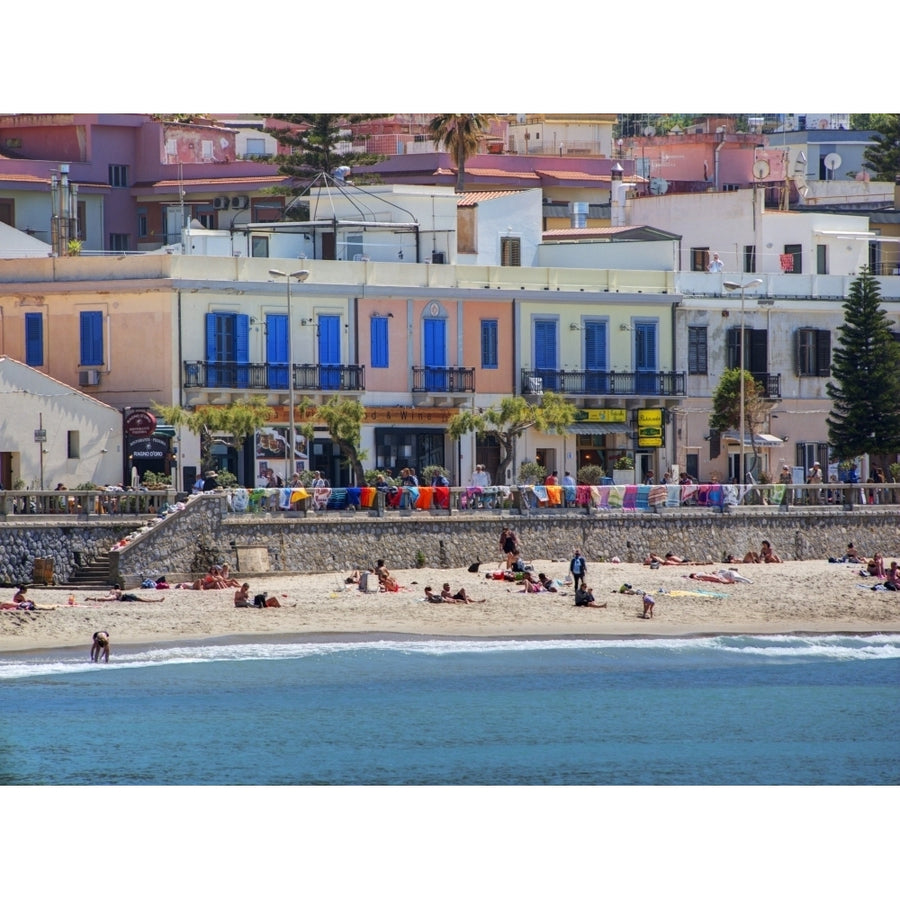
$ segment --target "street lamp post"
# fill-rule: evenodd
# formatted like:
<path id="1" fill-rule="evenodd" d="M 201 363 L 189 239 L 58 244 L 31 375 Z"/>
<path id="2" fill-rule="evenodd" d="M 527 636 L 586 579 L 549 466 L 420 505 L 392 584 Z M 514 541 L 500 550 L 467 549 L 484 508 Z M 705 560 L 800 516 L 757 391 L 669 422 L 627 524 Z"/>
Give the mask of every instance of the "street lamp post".
<path id="1" fill-rule="evenodd" d="M 309 271 L 305 269 L 289 273 L 274 269 L 267 270 L 270 275 L 286 279 L 287 301 L 287 341 L 289 376 L 289 433 L 288 438 L 289 446 L 290 482 L 296 472 L 295 459 L 296 453 L 295 420 L 294 374 L 293 365 L 292 314 L 292 304 L 291 279 L 295 278 L 299 282 L 305 282 L 309 276 Z"/>
<path id="2" fill-rule="evenodd" d="M 744 283 L 740 283 L 729 281 L 723 281 L 723 287 L 729 291 L 740 290 L 740 341 L 739 364 L 740 368 L 739 435 L 739 482 L 742 487 L 745 482 L 745 455 L 744 444 L 745 422 L 745 386 L 744 382 L 745 352 L 744 331 L 745 323 L 744 319 L 745 305 L 745 289 L 757 286 L 763 283 L 762 279 L 753 279 Z"/>

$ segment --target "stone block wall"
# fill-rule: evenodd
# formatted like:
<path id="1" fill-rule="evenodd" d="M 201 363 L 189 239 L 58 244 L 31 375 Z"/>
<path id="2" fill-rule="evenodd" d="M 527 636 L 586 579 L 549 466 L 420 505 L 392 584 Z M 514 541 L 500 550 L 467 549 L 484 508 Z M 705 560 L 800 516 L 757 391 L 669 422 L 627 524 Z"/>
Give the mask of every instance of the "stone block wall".
<path id="1" fill-rule="evenodd" d="M 214 563 L 227 562 L 238 572 L 238 548 L 266 548 L 266 553 L 245 554 L 255 559 L 267 558 L 269 572 L 343 573 L 373 565 L 381 557 L 391 569 L 413 568 L 420 551 L 429 567 L 458 568 L 479 560 L 489 568 L 500 561 L 498 534 L 507 523 L 519 536 L 526 559 L 568 559 L 577 546 L 589 560 L 611 559 L 640 562 L 648 552 L 663 554 L 668 551 L 699 561 L 719 562 L 724 552 L 740 556 L 766 537 L 785 560 L 822 559 L 841 555 L 849 540 L 868 556 L 880 549 L 887 561 L 900 557 L 900 510 L 884 507 L 809 510 L 757 507 L 727 511 L 665 510 L 658 513 L 586 512 L 582 510 L 548 515 L 490 511 L 447 515 L 423 511 L 410 514 L 328 513 L 313 516 L 237 515 L 228 512 L 223 494 L 197 497 L 182 509 L 137 536 L 121 550 L 110 552 L 111 578 L 132 587 L 144 577 L 163 575 L 182 581 L 205 571 Z M 31 581 L 35 558 L 52 558 L 57 583 L 67 581 L 75 567 L 77 554 L 87 561 L 133 531 L 135 523 L 61 525 L 50 523 L 20 524 L 0 523 L 0 582 Z"/>

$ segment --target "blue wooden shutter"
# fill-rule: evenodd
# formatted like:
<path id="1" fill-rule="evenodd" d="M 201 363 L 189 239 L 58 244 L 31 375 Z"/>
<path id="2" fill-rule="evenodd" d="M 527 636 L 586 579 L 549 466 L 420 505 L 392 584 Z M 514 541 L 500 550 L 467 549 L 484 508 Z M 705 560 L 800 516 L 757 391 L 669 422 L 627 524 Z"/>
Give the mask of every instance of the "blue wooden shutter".
<path id="1" fill-rule="evenodd" d="M 606 322 L 588 321 L 584 325 L 584 345 L 586 380 L 586 390 L 590 393 L 602 394 L 608 391 L 607 331 Z"/>
<path id="2" fill-rule="evenodd" d="M 250 383 L 249 374 L 249 314 L 238 314 L 234 316 L 235 324 L 234 359 L 236 363 L 236 386 L 242 388 L 248 388 Z"/>
<path id="3" fill-rule="evenodd" d="M 424 319 L 424 329 L 423 333 L 424 341 L 425 389 L 430 390 L 443 391 L 447 389 L 446 351 L 446 320 L 437 318 Z"/>
<path id="4" fill-rule="evenodd" d="M 556 390 L 557 382 L 557 321 L 553 319 L 543 320 L 539 319 L 534 321 L 534 367 L 538 375 L 542 380 L 544 389 Z"/>
<path id="5" fill-rule="evenodd" d="M 103 365 L 103 338 L 102 334 L 103 314 L 99 311 L 81 311 L 80 316 L 80 365 Z"/>
<path id="6" fill-rule="evenodd" d="M 341 363 L 340 317 L 333 315 L 320 315 L 317 320 L 318 326 L 318 343 L 321 387 L 327 389 L 335 389 L 339 387 L 341 382 L 340 362 Z"/>
<path id="7" fill-rule="evenodd" d="M 644 394 L 658 394 L 657 373 L 657 332 L 656 323 L 641 322 L 635 324 L 635 344 L 636 392 Z"/>
<path id="8" fill-rule="evenodd" d="M 481 368 L 487 368 L 494 369 L 498 368 L 498 323 L 496 319 L 481 320 Z"/>
<path id="9" fill-rule="evenodd" d="M 289 385 L 288 374 L 289 370 L 288 333 L 288 320 L 287 315 L 278 313 L 266 315 L 266 345 L 267 379 L 268 387 L 272 389 L 287 389 Z"/>
<path id="10" fill-rule="evenodd" d="M 389 368 L 388 319 L 381 317 L 370 318 L 370 346 L 371 365 L 375 368 Z"/>
<path id="11" fill-rule="evenodd" d="M 26 365 L 37 367 L 44 365 L 43 333 L 43 317 L 41 313 L 25 313 L 25 322 Z"/>

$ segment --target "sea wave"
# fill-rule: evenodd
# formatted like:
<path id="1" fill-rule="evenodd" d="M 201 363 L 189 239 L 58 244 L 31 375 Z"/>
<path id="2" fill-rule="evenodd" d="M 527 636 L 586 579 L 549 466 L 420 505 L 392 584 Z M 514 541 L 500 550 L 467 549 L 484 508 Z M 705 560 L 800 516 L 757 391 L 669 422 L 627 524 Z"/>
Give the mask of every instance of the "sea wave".
<path id="1" fill-rule="evenodd" d="M 0 659 L 0 680 L 67 675 L 89 671 L 261 660 L 272 661 L 345 654 L 384 653 L 437 656 L 466 654 L 527 653 L 554 651 L 581 651 L 610 656 L 626 652 L 643 652 L 676 656 L 690 652 L 723 657 L 767 657 L 784 661 L 805 659 L 830 660 L 882 660 L 900 658 L 900 634 L 816 634 L 812 635 L 727 635 L 681 638 L 469 639 L 318 641 L 230 643 L 200 643 L 189 645 L 117 650 L 110 664 L 97 665 L 85 660 L 83 654 L 61 651 L 50 654 L 17 655 Z"/>

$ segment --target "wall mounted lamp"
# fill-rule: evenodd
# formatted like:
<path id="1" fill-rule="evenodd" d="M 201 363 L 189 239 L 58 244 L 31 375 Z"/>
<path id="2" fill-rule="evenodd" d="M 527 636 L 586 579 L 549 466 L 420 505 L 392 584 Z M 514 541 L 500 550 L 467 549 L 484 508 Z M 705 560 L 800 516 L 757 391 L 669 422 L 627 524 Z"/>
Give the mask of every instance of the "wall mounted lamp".
<path id="1" fill-rule="evenodd" d="M 393 318 L 393 312 L 386 313 L 372 312 L 370 314 L 370 318 Z"/>
<path id="2" fill-rule="evenodd" d="M 578 324 L 573 322 L 574 323 L 570 323 L 569 327 L 571 331 L 580 331 L 582 327 Z"/>
<path id="3" fill-rule="evenodd" d="M 619 330 L 624 332 L 625 331 L 629 331 L 633 329 L 630 325 L 623 323 L 622 322 L 619 326 Z"/>

